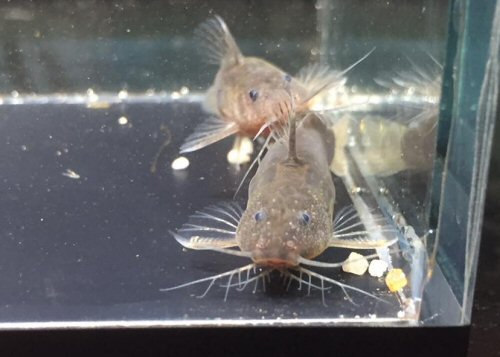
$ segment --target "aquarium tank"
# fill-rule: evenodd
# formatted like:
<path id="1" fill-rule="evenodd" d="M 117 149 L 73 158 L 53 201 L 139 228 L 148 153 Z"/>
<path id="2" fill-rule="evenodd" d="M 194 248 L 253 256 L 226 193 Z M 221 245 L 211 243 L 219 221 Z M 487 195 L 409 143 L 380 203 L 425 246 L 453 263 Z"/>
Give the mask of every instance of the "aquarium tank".
<path id="1" fill-rule="evenodd" d="M 75 328 L 301 326 L 346 326 L 389 327 L 457 326 L 470 324 L 487 171 L 498 95 L 500 3 L 493 1 L 341 1 L 337 0 L 249 1 L 51 1 L 41 2 L 16 1 L 0 3 L 0 285 L 0 330 Z M 296 143 L 298 159 L 273 189 L 255 198 L 278 174 L 263 174 L 265 168 L 278 171 L 292 142 Z M 272 245 L 286 244 L 293 259 L 270 250 Z M 327 237 L 322 249 L 309 253 L 320 237 Z M 262 222 L 258 229 L 243 227 L 242 221 Z M 309 189 L 317 193 L 313 207 L 305 196 Z M 319 181 L 303 179 L 316 170 L 322 173 Z M 311 235 L 306 230 L 321 222 L 326 225 Z M 281 201 L 279 208 L 267 209 L 263 203 Z M 297 122 L 294 142 L 290 121 Z M 267 223 L 271 238 L 260 232 Z M 299 188 L 301 178 L 311 186 Z M 269 160 L 274 153 L 283 159 Z"/>

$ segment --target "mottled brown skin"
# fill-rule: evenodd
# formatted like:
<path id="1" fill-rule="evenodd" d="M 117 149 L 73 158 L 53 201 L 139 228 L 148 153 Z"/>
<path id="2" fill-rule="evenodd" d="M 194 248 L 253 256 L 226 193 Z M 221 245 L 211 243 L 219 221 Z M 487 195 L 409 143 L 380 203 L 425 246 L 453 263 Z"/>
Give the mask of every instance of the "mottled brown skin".
<path id="1" fill-rule="evenodd" d="M 301 111 L 300 105 L 306 98 L 307 92 L 303 85 L 277 67 L 264 60 L 253 57 L 241 57 L 238 63 L 223 64 L 217 74 L 213 85 L 209 90 L 207 96 L 207 107 L 218 114 L 224 121 L 237 123 L 240 134 L 251 136 L 256 135 L 261 127 L 270 121 L 286 122 L 293 111 Z M 257 95 L 254 100 L 250 95 L 253 90 Z"/>
<path id="2" fill-rule="evenodd" d="M 298 162 L 294 164 L 287 163 L 288 151 L 288 144 L 285 140 L 279 141 L 272 145 L 260 165 L 250 184 L 248 203 L 237 230 L 236 239 L 241 250 L 250 253 L 253 261 L 259 265 L 277 268 L 299 266 L 298 257 L 311 259 L 322 253 L 327 247 L 333 231 L 333 207 L 335 191 L 329 165 L 333 156 L 334 140 L 332 132 L 326 129 L 321 121 L 311 113 L 303 121 L 301 126 L 297 128 L 296 139 Z M 304 218 L 305 213 L 309 218 L 308 222 Z"/>

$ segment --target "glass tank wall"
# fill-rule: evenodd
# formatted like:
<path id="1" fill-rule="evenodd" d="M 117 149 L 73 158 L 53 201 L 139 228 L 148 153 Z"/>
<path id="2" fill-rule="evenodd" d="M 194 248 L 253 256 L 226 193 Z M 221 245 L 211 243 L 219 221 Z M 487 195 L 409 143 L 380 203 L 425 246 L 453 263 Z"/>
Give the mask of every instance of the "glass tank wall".
<path id="1" fill-rule="evenodd" d="M 112 2 L 55 0 L 41 3 L 17 1 L 0 4 L 0 285 L 0 328 L 122 326 L 318 325 L 459 325 L 469 323 L 485 184 L 498 89 L 499 5 L 493 1 L 479 6 L 472 1 L 276 1 L 211 1 L 203 4 L 193 1 Z M 247 120 L 245 109 L 264 101 L 264 125 L 277 116 L 275 108 L 298 120 L 296 141 L 299 164 L 280 169 L 293 138 L 277 122 L 258 133 L 231 126 L 231 108 Z M 305 192 L 292 177 L 305 178 L 316 166 L 323 175 L 309 187 L 321 198 L 311 207 Z M 278 176 L 262 174 L 265 168 L 289 170 L 272 190 L 256 195 Z M 275 241 L 299 251 L 298 258 L 283 257 L 269 248 Z M 306 237 L 327 237 L 326 246 L 311 255 Z M 229 71 L 251 61 L 251 57 L 263 58 L 280 69 L 256 61 L 251 70 Z M 242 220 L 272 225 L 270 239 L 256 226 L 243 227 Z M 322 221 L 325 228 L 306 233 Z M 262 239 L 248 249 L 252 236 Z M 309 146 L 321 150 L 308 157 Z M 260 165 L 250 165 L 261 154 Z M 198 149 L 200 141 L 211 144 Z"/>

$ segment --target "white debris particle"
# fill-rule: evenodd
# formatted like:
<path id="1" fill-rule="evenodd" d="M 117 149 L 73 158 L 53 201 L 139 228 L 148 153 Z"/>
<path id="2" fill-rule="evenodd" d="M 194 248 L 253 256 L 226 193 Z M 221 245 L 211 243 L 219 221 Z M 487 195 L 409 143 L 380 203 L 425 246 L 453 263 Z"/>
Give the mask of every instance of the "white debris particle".
<path id="1" fill-rule="evenodd" d="M 248 137 L 244 137 L 237 141 L 234 146 L 232 150 L 229 151 L 227 155 L 227 159 L 229 163 L 237 165 L 246 163 L 251 161 L 251 155 L 253 152 L 253 143 Z"/>
<path id="2" fill-rule="evenodd" d="M 27 149 L 28 149 L 26 145 L 21 145 L 21 150 L 23 151 L 27 151 Z"/>
<path id="3" fill-rule="evenodd" d="M 120 99 L 126 99 L 128 96 L 128 92 L 125 90 L 121 90 L 120 92 L 119 90 L 118 97 Z"/>
<path id="4" fill-rule="evenodd" d="M 399 312 L 398 310 L 397 317 L 399 318 L 403 318 L 405 316 L 405 312 L 401 310 Z"/>
<path id="5" fill-rule="evenodd" d="M 180 90 L 180 94 L 184 96 L 185 95 L 189 94 L 189 88 L 185 86 L 183 86 Z"/>
<path id="6" fill-rule="evenodd" d="M 80 179 L 80 175 L 74 171 L 70 169 L 66 169 L 62 174 L 62 175 L 72 179 Z"/>
<path id="7" fill-rule="evenodd" d="M 366 258 L 362 255 L 354 252 L 351 252 L 349 256 L 346 260 L 342 265 L 342 270 L 345 272 L 351 273 L 357 275 L 363 275 L 366 271 L 368 268 L 369 263 L 368 262 Z"/>
<path id="8" fill-rule="evenodd" d="M 88 99 L 90 102 L 94 102 L 98 101 L 99 97 L 94 91 L 92 88 L 88 88 L 90 89 L 87 89 L 87 93 Z"/>
<path id="9" fill-rule="evenodd" d="M 388 267 L 388 263 L 382 260 L 377 259 L 373 259 L 370 263 L 368 271 L 371 276 L 376 277 L 380 277 L 384 274 Z"/>
<path id="10" fill-rule="evenodd" d="M 251 141 L 248 137 L 245 137 L 241 138 L 241 140 L 240 149 L 243 153 L 252 154 L 254 150 L 252 139 Z"/>
<path id="11" fill-rule="evenodd" d="M 121 116 L 118 120 L 118 124 L 122 125 L 126 125 L 128 122 L 128 121 L 127 117 L 123 116 Z"/>
<path id="12" fill-rule="evenodd" d="M 181 96 L 179 92 L 175 91 L 171 93 L 171 98 L 174 99 L 179 99 Z"/>
<path id="13" fill-rule="evenodd" d="M 186 157 L 182 156 L 181 156 L 172 161 L 171 168 L 174 170 L 183 170 L 189 167 L 190 162 L 189 161 Z"/>
<path id="14" fill-rule="evenodd" d="M 244 153 L 239 150 L 235 149 L 233 149 L 228 152 L 227 157 L 227 161 L 231 164 L 235 165 L 242 164 L 246 163 L 250 161 L 250 157 L 248 154 Z"/>

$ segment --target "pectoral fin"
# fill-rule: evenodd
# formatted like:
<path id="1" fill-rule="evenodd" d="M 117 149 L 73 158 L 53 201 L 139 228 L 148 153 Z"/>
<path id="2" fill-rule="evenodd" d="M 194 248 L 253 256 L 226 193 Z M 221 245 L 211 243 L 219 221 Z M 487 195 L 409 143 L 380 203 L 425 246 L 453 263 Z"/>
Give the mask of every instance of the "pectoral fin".
<path id="1" fill-rule="evenodd" d="M 216 205 L 209 206 L 199 211 L 189 217 L 188 223 L 185 223 L 177 232 L 169 231 L 182 246 L 191 249 L 196 249 L 200 250 L 207 249 L 215 249 L 237 247 L 236 234 L 237 226 L 242 213 L 241 208 L 235 202 L 223 202 Z"/>
<path id="2" fill-rule="evenodd" d="M 311 102 L 314 97 L 323 91 L 326 90 L 337 87 L 341 87 L 345 84 L 346 80 L 343 72 L 333 70 L 325 65 L 313 64 L 305 67 L 300 70 L 296 77 L 307 89 L 308 95 L 306 101 Z"/>
<path id="3" fill-rule="evenodd" d="M 296 76 L 299 81 L 301 81 L 308 91 L 308 97 L 301 103 L 310 109 L 314 109 L 314 105 L 318 96 L 329 90 L 343 87 L 347 80 L 345 76 L 348 72 L 368 57 L 375 49 L 374 48 L 358 60 L 345 69 L 341 71 L 332 70 L 330 67 L 323 65 L 315 64 L 304 67 Z"/>
<path id="4" fill-rule="evenodd" d="M 337 212 L 336 216 L 333 223 L 334 227 L 333 233 L 329 241 L 329 246 L 332 247 L 352 249 L 377 249 L 387 247 L 393 244 L 398 240 L 395 229 L 385 223 L 385 218 L 376 214 L 371 217 L 372 223 L 378 228 L 366 229 L 356 210 L 353 206 L 346 206 Z"/>
<path id="5" fill-rule="evenodd" d="M 397 237 L 389 239 L 382 239 L 374 240 L 369 237 L 365 236 L 358 236 L 350 238 L 337 238 L 334 236 L 330 238 L 329 245 L 331 247 L 351 249 L 375 249 L 387 247 L 397 242 Z"/>
<path id="6" fill-rule="evenodd" d="M 180 149 L 180 153 L 183 153 L 195 151 L 221 140 L 235 133 L 239 130 L 237 125 L 233 122 L 226 122 L 219 118 L 220 117 L 211 116 L 196 127 L 193 133 L 186 138 Z"/>
<path id="7" fill-rule="evenodd" d="M 194 236 L 186 237 L 172 231 L 170 231 L 179 244 L 189 249 L 202 250 L 208 250 L 216 248 L 229 248 L 236 247 L 237 243 L 235 239 L 218 238 L 214 238 L 199 236 Z"/>

